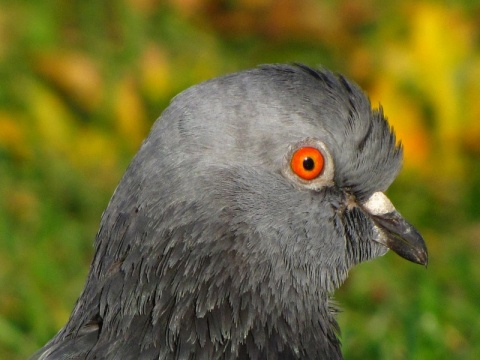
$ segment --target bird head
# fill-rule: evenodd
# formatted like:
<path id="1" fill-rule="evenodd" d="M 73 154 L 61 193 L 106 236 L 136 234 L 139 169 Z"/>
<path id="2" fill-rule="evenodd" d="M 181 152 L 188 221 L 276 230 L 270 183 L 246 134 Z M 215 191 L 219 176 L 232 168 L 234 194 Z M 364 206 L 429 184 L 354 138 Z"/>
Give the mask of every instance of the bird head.
<path id="1" fill-rule="evenodd" d="M 152 239 L 152 244 L 166 242 L 158 230 L 166 231 L 191 226 L 188 236 L 182 236 L 175 240 L 193 247 L 208 244 L 208 256 L 231 253 L 247 259 L 246 273 L 262 264 L 280 280 L 285 275 L 293 281 L 317 281 L 319 287 L 329 292 L 338 287 L 355 264 L 384 254 L 389 248 L 408 260 L 422 264 L 427 262 L 426 247 L 419 233 L 401 217 L 384 193 L 400 171 L 402 160 L 402 149 L 381 110 L 372 110 L 368 99 L 358 86 L 325 70 L 313 70 L 304 66 L 279 65 L 262 67 L 212 80 L 193 87 L 178 95 L 156 123 L 121 183 L 106 213 L 124 211 L 126 207 L 116 205 L 120 200 L 140 211 L 157 224 L 157 239 Z M 238 259 L 224 266 L 238 272 Z"/>
<path id="2" fill-rule="evenodd" d="M 177 95 L 155 124 L 122 179 L 103 216 L 96 243 L 96 252 L 87 284 L 65 333 L 97 316 L 102 319 L 103 332 L 124 332 L 135 326 L 136 318 L 148 315 L 146 321 L 155 329 L 153 339 L 166 339 L 161 349 L 174 350 L 177 343 L 192 353 L 212 343 L 210 359 L 217 350 L 238 354 L 245 345 L 249 352 L 270 347 L 279 352 L 290 344 L 296 357 L 315 358 L 323 354 L 339 354 L 335 321 L 328 301 L 331 293 L 340 286 L 354 265 L 385 254 L 389 248 L 408 260 L 421 264 L 427 264 L 427 249 L 421 236 L 395 209 L 384 193 L 400 171 L 402 160 L 402 149 L 380 109 L 373 110 L 367 97 L 356 85 L 339 75 L 298 65 L 269 65 L 203 82 Z M 267 341 L 276 334 L 274 345 Z M 247 345 L 252 336 L 255 346 Z M 154 345 L 143 343 L 142 349 Z"/>

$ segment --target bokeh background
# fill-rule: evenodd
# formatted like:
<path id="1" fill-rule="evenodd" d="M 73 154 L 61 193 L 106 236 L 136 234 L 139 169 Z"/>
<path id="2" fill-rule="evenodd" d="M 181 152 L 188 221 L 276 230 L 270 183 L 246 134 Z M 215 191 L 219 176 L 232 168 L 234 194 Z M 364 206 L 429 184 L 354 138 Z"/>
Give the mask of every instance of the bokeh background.
<path id="1" fill-rule="evenodd" d="M 471 0 L 448 1 L 312 0 L 138 0 L 122 1 L 0 0 L 0 359 L 25 359 L 63 326 L 83 286 L 93 253 L 93 241 L 102 212 L 125 169 L 152 124 L 175 94 L 191 85 L 222 74 L 270 62 L 300 62 L 313 66 L 325 66 L 354 80 L 368 92 L 375 107 L 381 104 L 405 146 L 404 170 L 388 192 L 395 205 L 423 234 L 429 246 L 430 262 L 428 269 L 409 263 L 391 253 L 378 260 L 358 266 L 336 296 L 344 311 L 339 315 L 345 359 L 480 359 L 480 1 Z"/>

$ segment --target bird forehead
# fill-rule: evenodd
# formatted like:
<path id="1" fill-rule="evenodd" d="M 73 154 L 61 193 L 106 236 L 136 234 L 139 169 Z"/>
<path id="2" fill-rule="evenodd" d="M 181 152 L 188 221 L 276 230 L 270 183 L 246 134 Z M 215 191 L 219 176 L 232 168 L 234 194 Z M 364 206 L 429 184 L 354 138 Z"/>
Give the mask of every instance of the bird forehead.
<path id="1" fill-rule="evenodd" d="M 171 106 L 176 114 L 176 119 L 182 135 L 205 142 L 215 144 L 219 142 L 226 146 L 248 147 L 266 141 L 270 144 L 280 143 L 286 141 L 290 138 L 317 137 L 340 125 L 338 118 L 342 116 L 338 111 L 338 106 L 334 103 L 339 100 L 331 101 L 317 97 L 313 98 L 293 89 L 286 89 L 275 86 L 274 79 L 268 78 L 264 82 L 253 81 L 256 77 L 247 72 L 236 81 L 229 76 L 212 80 L 208 82 L 190 88 L 175 99 Z M 242 80 L 247 83 L 242 85 Z"/>
<path id="2" fill-rule="evenodd" d="M 328 72 L 318 72 L 318 78 L 293 67 L 279 68 L 269 67 L 242 72 L 211 80 L 191 88 L 176 97 L 169 108 L 166 122 L 171 123 L 158 132 L 161 137 L 177 140 L 191 157 L 221 162 L 246 162 L 278 165 L 288 151 L 288 147 L 306 138 L 313 138 L 322 141 L 331 153 L 343 182 L 350 182 L 355 178 L 362 182 L 377 181 L 375 174 L 380 174 L 386 165 L 396 170 L 398 160 L 395 154 L 395 140 L 384 141 L 392 136 L 383 116 L 373 114 L 367 97 L 357 86 Z M 372 192 L 377 185 L 373 184 L 365 192 Z M 386 178 L 388 184 L 395 177 L 390 174 Z M 381 185 L 378 190 L 384 190 L 385 186 Z"/>

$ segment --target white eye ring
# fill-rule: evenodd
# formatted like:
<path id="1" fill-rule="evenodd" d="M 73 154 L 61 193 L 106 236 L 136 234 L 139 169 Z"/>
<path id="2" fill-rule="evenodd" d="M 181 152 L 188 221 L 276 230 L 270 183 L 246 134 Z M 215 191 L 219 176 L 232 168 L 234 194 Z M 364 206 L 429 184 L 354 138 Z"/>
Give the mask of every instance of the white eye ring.
<path id="1" fill-rule="evenodd" d="M 312 138 L 308 138 L 289 146 L 289 147 L 284 158 L 284 162 L 282 172 L 284 176 L 294 183 L 306 189 L 315 190 L 319 190 L 322 188 L 332 186 L 334 183 L 333 179 L 334 177 L 334 163 L 332 157 L 327 149 L 326 145 L 322 141 Z M 295 152 L 304 147 L 312 147 L 318 149 L 322 154 L 324 158 L 324 168 L 321 174 L 317 177 L 311 180 L 307 180 L 303 179 L 293 172 L 291 165 L 291 159 Z"/>

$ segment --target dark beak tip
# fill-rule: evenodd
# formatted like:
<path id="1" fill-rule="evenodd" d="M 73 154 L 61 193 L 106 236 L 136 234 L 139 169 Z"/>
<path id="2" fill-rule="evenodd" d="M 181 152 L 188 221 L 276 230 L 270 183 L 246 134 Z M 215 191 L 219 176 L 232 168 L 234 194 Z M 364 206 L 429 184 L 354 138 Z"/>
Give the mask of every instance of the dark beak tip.
<path id="1" fill-rule="evenodd" d="M 425 247 L 425 251 L 421 252 L 420 255 L 420 260 L 419 264 L 425 266 L 425 268 L 428 268 L 428 265 L 429 257 Z"/>
<path id="2" fill-rule="evenodd" d="M 424 240 L 422 236 L 415 230 L 415 236 L 409 238 L 408 245 L 407 249 L 403 249 L 407 251 L 407 256 L 405 256 L 406 259 L 423 266 L 428 267 L 428 251 Z M 400 257 L 404 255 L 399 253 Z"/>
<path id="3" fill-rule="evenodd" d="M 388 240 L 387 246 L 393 251 L 403 258 L 417 264 L 427 267 L 428 263 L 428 251 L 425 243 L 423 239 L 419 233 L 415 231 L 415 236 L 409 237 L 401 237 L 392 235 Z"/>
<path id="4" fill-rule="evenodd" d="M 417 264 L 427 267 L 428 263 L 428 251 L 424 240 L 420 233 L 397 212 L 395 211 L 384 215 L 371 216 L 376 224 L 382 231 L 385 236 L 381 242 L 393 251 L 403 258 Z"/>
<path id="5" fill-rule="evenodd" d="M 428 268 L 428 254 L 425 247 L 425 250 L 419 251 L 413 262 L 417 263 L 417 264 L 425 266 L 425 268 Z"/>
<path id="6" fill-rule="evenodd" d="M 422 265 L 426 267 L 428 266 L 428 255 L 426 247 L 418 248 L 412 248 L 408 247 L 408 248 L 397 247 L 396 244 L 390 244 L 390 249 L 396 253 L 396 254 L 405 259 L 416 264 Z"/>

